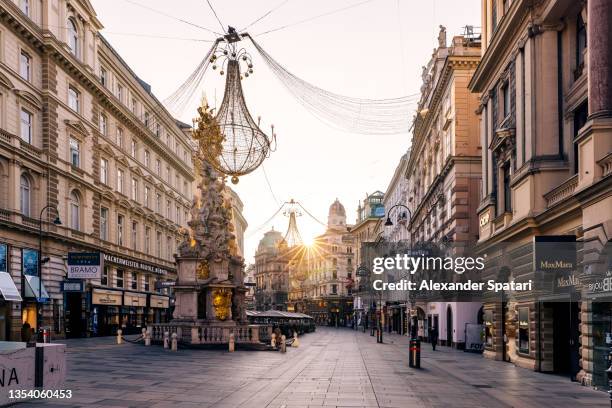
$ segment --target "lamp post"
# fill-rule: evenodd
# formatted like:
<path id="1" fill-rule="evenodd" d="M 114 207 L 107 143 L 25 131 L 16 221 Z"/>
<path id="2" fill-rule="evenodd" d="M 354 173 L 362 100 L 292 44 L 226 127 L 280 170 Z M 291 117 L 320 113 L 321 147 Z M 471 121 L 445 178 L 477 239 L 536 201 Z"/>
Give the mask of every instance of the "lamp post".
<path id="1" fill-rule="evenodd" d="M 56 206 L 50 205 L 46 205 L 41 211 L 39 217 L 39 240 L 38 263 L 38 276 L 39 280 L 38 285 L 38 297 L 36 300 L 36 306 L 37 328 L 39 335 L 42 335 L 42 309 L 39 300 L 43 299 L 42 298 L 42 266 L 43 262 L 47 262 L 49 259 L 43 260 L 42 257 L 42 240 L 43 236 L 42 225 L 42 218 L 45 211 L 52 208 L 55 209 L 57 215 L 53 222 L 54 225 L 61 225 L 61 221 L 59 217 L 59 212 Z"/>

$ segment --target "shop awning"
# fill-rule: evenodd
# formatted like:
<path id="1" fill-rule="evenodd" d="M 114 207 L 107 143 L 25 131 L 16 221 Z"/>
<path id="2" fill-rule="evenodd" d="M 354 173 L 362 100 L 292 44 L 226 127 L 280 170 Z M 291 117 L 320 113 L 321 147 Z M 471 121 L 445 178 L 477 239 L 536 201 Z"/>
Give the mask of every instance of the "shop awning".
<path id="1" fill-rule="evenodd" d="M 0 272 L 0 293 L 4 299 L 8 301 L 12 301 L 21 302 L 22 298 L 19 291 L 16 286 L 11 276 L 8 272 Z"/>
<path id="2" fill-rule="evenodd" d="M 150 307 L 153 308 L 168 308 L 169 306 L 169 297 L 165 296 L 155 295 L 151 295 L 150 298 Z"/>
<path id="3" fill-rule="evenodd" d="M 44 285 L 40 281 L 38 276 L 24 275 L 26 280 L 25 291 L 25 297 L 36 298 L 38 303 L 46 302 L 50 299 L 49 295 Z M 41 289 L 42 295 L 39 292 L 39 284 Z"/>

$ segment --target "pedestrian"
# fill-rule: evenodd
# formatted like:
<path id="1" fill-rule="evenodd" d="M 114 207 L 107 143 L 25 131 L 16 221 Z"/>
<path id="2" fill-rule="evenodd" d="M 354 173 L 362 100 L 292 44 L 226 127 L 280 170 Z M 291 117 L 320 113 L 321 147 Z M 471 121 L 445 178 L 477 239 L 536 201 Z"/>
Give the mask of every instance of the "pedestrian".
<path id="1" fill-rule="evenodd" d="M 25 322 L 22 326 L 21 331 L 21 341 L 24 342 L 28 343 L 29 342 L 32 335 L 31 327 L 29 323 Z"/>
<path id="2" fill-rule="evenodd" d="M 435 351 L 438 339 L 438 330 L 436 326 L 435 326 L 431 328 L 430 334 L 430 338 L 432 346 L 433 351 Z"/>

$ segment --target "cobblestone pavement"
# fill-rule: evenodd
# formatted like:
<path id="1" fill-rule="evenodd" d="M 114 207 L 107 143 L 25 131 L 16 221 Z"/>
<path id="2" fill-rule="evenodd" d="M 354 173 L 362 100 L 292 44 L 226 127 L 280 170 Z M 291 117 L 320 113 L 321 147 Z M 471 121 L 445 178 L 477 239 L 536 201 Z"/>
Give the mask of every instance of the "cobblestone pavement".
<path id="1" fill-rule="evenodd" d="M 422 358 L 422 370 L 409 369 L 407 362 L 407 338 L 395 335 L 385 335 L 385 344 L 377 344 L 369 334 L 343 329 L 318 328 L 317 332 L 302 336 L 300 348 L 289 348 L 287 353 L 244 351 L 229 353 L 219 350 L 180 350 L 175 354 L 157 346 L 146 347 L 132 344 L 114 345 L 114 338 L 68 340 L 68 380 L 65 388 L 73 391 L 72 400 L 53 400 L 22 403 L 17 407 L 169 407 L 173 408 L 194 407 L 276 407 L 506 407 L 609 407 L 608 395 L 571 382 L 565 377 L 538 373 L 515 367 L 510 364 L 488 360 L 479 355 L 461 352 L 442 347 L 435 352 L 425 343 Z"/>

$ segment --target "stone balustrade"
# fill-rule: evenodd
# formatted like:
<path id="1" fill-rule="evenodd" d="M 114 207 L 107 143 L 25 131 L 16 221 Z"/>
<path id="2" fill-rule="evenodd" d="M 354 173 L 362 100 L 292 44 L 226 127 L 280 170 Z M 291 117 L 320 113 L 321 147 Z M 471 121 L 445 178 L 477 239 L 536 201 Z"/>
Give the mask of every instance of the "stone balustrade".
<path id="1" fill-rule="evenodd" d="M 544 195 L 547 203 L 548 209 L 566 198 L 572 196 L 578 184 L 578 175 L 576 174 L 549 192 Z"/>
<path id="2" fill-rule="evenodd" d="M 163 343 L 164 333 L 168 332 L 171 337 L 173 333 L 176 333 L 180 343 L 191 344 L 211 345 L 220 344 L 227 344 L 233 332 L 235 344 L 257 344 L 267 340 L 271 331 L 271 327 L 260 325 L 239 325 L 235 326 L 219 325 L 202 325 L 186 323 L 182 324 L 172 323 L 158 323 L 150 326 L 151 338 L 153 342 Z"/>

